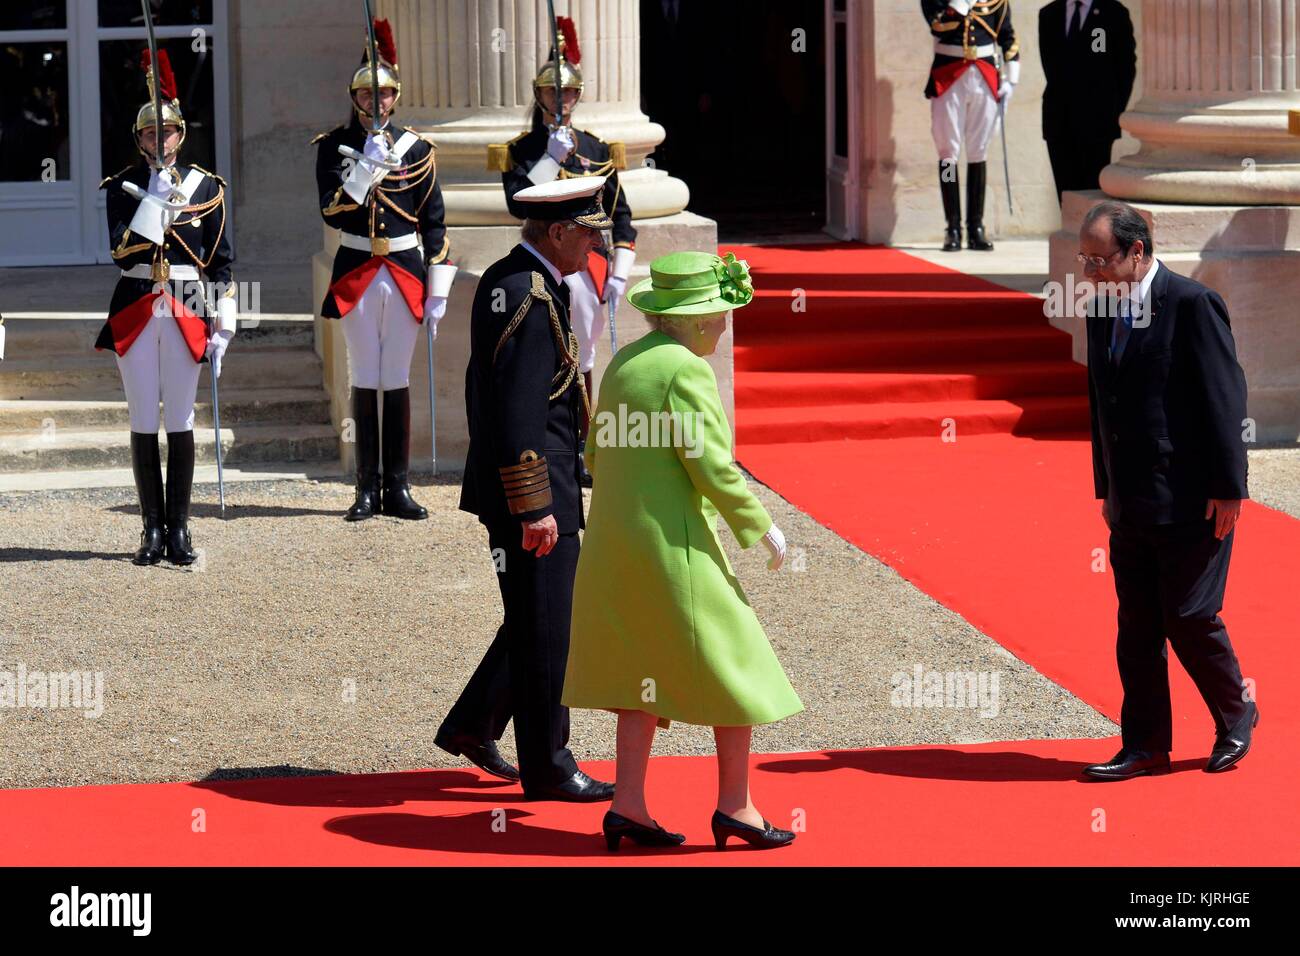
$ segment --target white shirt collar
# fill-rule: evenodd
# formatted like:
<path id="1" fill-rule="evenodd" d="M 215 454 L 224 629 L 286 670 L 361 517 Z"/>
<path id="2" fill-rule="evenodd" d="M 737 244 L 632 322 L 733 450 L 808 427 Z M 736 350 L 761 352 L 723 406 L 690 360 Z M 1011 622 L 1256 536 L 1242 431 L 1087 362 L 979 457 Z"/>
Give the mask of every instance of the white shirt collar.
<path id="1" fill-rule="evenodd" d="M 1140 307 L 1148 298 L 1148 294 L 1154 279 L 1160 267 L 1158 260 L 1153 258 L 1151 267 L 1139 284 L 1137 288 L 1129 297 L 1135 308 Z"/>
<path id="2" fill-rule="evenodd" d="M 521 245 L 536 257 L 545 266 L 552 276 L 557 284 L 563 283 L 563 277 L 559 270 L 544 256 L 533 246 L 525 240 L 521 240 Z"/>

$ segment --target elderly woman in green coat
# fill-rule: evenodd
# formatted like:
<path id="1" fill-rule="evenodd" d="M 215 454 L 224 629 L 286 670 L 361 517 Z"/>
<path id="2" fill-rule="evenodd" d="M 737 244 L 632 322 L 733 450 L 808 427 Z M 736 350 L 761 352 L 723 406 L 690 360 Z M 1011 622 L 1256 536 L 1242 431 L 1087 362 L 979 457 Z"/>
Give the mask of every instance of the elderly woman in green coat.
<path id="1" fill-rule="evenodd" d="M 784 538 L 733 462 L 731 432 L 707 357 L 715 351 L 731 310 L 747 305 L 754 294 L 746 263 L 705 253 L 679 251 L 654 261 L 650 277 L 630 290 L 627 300 L 650 320 L 655 330 L 619 351 L 604 374 L 587 444 L 587 465 L 594 477 L 593 495 L 574 586 L 570 649 L 562 701 L 570 707 L 612 710 L 618 714 L 615 798 L 602 826 L 610 850 L 625 836 L 642 845 L 678 845 L 686 838 L 662 829 L 651 817 L 645 803 L 644 785 L 655 728 L 675 720 L 714 727 L 719 771 L 718 804 L 710 824 L 719 850 L 732 835 L 764 848 L 789 844 L 795 834 L 771 826 L 755 808 L 747 785 L 751 726 L 777 721 L 803 710 L 718 541 L 715 521 L 720 514 L 745 549 L 762 540 L 771 554 L 767 567 L 776 571 L 785 556 Z"/>

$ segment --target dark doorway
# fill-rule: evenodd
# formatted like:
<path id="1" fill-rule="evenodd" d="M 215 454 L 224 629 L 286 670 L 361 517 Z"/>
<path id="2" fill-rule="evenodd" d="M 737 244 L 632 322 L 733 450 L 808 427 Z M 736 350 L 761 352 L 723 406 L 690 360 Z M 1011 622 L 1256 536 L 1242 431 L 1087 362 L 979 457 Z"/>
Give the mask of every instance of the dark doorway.
<path id="1" fill-rule="evenodd" d="M 719 240 L 729 242 L 822 231 L 826 199 L 824 0 L 785 0 L 781 4 L 743 0 L 641 0 L 642 110 L 666 128 L 666 139 L 651 156 L 653 162 L 690 185 L 690 210 L 718 221 Z"/>

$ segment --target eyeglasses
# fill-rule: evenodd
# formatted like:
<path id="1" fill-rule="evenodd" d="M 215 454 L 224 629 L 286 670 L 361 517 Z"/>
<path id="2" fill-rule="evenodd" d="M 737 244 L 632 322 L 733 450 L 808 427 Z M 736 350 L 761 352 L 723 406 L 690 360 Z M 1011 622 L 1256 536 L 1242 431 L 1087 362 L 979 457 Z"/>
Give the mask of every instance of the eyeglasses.
<path id="1" fill-rule="evenodd" d="M 1125 250 L 1117 248 L 1115 251 L 1103 257 L 1099 256 L 1088 256 L 1081 253 L 1076 253 L 1076 260 L 1081 263 L 1087 265 L 1091 265 L 1095 268 L 1099 269 L 1105 267 L 1110 260 L 1117 255 L 1122 255 Z"/>

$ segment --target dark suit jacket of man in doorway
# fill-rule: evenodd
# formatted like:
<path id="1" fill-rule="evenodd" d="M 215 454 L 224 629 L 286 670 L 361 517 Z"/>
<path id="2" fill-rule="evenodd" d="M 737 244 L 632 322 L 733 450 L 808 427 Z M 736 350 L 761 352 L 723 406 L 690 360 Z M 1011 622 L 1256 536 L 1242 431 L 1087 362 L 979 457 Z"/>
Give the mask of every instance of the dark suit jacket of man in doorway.
<path id="1" fill-rule="evenodd" d="M 1109 162 L 1114 141 L 1122 134 L 1118 121 L 1127 106 L 1133 87 L 1136 68 L 1135 39 L 1129 12 L 1119 0 L 1054 0 L 1039 10 L 1039 49 L 1046 80 L 1042 103 L 1042 130 L 1048 149 L 1059 201 L 1063 190 L 1097 190 L 1100 172 Z"/>

